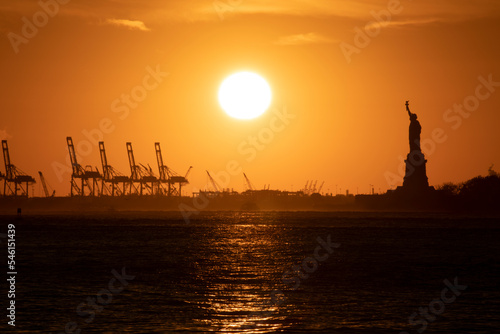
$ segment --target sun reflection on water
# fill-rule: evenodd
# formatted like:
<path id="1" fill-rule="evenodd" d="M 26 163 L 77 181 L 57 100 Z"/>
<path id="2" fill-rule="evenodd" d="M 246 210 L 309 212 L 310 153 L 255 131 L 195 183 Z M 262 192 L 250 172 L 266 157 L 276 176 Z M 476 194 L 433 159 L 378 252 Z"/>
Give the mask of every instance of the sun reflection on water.
<path id="1" fill-rule="evenodd" d="M 283 242 L 283 229 L 269 223 L 269 215 L 249 213 L 225 217 L 224 224 L 219 224 L 205 234 L 205 247 L 211 251 L 200 255 L 204 264 L 196 274 L 206 285 L 207 294 L 203 304 L 198 306 L 204 309 L 205 318 L 196 320 L 222 332 L 256 333 L 273 332 L 283 329 L 283 321 L 285 317 L 282 310 L 286 305 L 279 306 L 270 303 L 270 293 L 277 285 L 282 274 L 283 263 L 288 263 L 290 259 L 285 258 L 287 244 Z"/>

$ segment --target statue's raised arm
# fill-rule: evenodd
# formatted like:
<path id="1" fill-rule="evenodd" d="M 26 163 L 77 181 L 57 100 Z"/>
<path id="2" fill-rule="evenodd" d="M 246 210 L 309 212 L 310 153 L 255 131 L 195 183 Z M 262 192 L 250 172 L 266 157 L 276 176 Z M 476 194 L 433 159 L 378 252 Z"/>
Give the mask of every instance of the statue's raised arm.
<path id="1" fill-rule="evenodd" d="M 410 118 L 411 118 L 412 113 L 411 112 L 409 108 L 409 101 L 406 101 L 405 105 L 406 107 L 406 109 Z"/>

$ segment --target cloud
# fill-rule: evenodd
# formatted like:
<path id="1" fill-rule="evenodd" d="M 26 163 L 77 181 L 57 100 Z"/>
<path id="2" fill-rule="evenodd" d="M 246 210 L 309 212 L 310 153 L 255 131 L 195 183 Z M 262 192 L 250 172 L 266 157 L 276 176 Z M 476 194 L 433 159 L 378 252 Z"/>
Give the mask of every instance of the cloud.
<path id="1" fill-rule="evenodd" d="M 134 17 L 140 21 L 122 20 L 108 20 L 108 24 L 144 31 L 148 31 L 146 24 L 153 23 L 177 22 L 220 21 L 220 16 L 231 19 L 247 15 L 266 15 L 292 17 L 321 18 L 341 17 L 364 21 L 374 20 L 371 13 L 389 10 L 387 0 L 237 0 L 192 0 L 188 1 L 142 0 L 80 0 L 77 5 L 73 2 L 59 6 L 60 10 L 58 15 L 81 16 L 101 19 L 103 17 L 127 17 L 130 13 L 134 13 Z M 413 19 L 423 17 L 432 17 L 440 21 L 464 21 L 487 17 L 500 17 L 500 2 L 492 0 L 440 0 L 421 0 L 417 1 L 400 0 L 401 13 L 394 15 L 393 20 L 400 19 Z M 8 17 L 14 13 L 30 17 L 37 11 L 41 9 L 40 5 L 32 0 L 18 0 L 0 4 L 0 17 Z"/>
<path id="2" fill-rule="evenodd" d="M 130 20 L 122 19 L 106 19 L 106 24 L 114 25 L 120 27 L 124 27 L 132 30 L 149 31 L 151 30 L 141 21 Z"/>
<path id="3" fill-rule="evenodd" d="M 337 41 L 324 36 L 320 35 L 316 33 L 308 33 L 306 34 L 298 34 L 294 35 L 284 36 L 278 39 L 274 44 L 285 46 L 299 45 L 318 44 L 329 44 L 336 43 Z"/>
<path id="4" fill-rule="evenodd" d="M 267 0 L 240 0 L 238 5 L 230 10 L 230 15 L 251 15 L 260 14 L 302 17 L 341 17 L 359 20 L 373 20 L 372 13 L 389 13 L 390 8 L 387 0 L 275 0 L 271 2 Z M 433 17 L 441 21 L 464 21 L 479 18 L 500 16 L 500 5 L 497 1 L 485 0 L 477 0 L 473 2 L 466 0 L 442 0 L 438 2 L 434 0 L 419 0 L 417 4 L 408 0 L 401 0 L 398 9 L 399 14 L 393 14 L 392 19 L 397 18 Z"/>
<path id="5" fill-rule="evenodd" d="M 372 29 L 392 27 L 396 28 L 399 27 L 409 26 L 424 25 L 439 22 L 439 19 L 435 18 L 430 18 L 428 19 L 424 19 L 406 20 L 398 21 L 376 22 L 372 22 L 372 23 L 367 25 L 365 29 Z"/>

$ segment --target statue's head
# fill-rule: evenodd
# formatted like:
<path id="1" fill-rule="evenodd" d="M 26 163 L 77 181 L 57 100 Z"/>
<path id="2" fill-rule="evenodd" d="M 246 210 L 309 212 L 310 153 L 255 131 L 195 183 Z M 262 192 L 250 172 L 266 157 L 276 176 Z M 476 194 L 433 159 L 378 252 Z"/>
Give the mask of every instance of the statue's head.
<path id="1" fill-rule="evenodd" d="M 411 113 L 410 120 L 413 121 L 417 120 L 417 115 L 413 113 L 412 115 Z"/>

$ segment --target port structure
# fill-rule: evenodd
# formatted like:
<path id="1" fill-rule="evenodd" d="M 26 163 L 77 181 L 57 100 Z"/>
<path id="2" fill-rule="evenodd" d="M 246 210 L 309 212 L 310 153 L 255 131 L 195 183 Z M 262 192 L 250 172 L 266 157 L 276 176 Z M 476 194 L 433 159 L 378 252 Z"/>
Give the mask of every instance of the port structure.
<path id="1" fill-rule="evenodd" d="M 182 196 L 182 186 L 189 183 L 187 177 L 193 166 L 190 166 L 188 170 L 184 176 L 179 175 L 174 171 L 164 164 L 161 149 L 159 142 L 155 142 L 155 148 L 158 167 L 159 170 L 158 189 L 159 194 L 170 196 Z"/>
<path id="2" fill-rule="evenodd" d="M 243 173 L 243 175 L 246 181 L 247 185 L 249 191 L 254 191 L 255 189 L 255 188 L 245 173 Z"/>
<path id="3" fill-rule="evenodd" d="M 310 194 L 311 194 L 315 193 L 317 188 L 316 189 L 318 181 L 317 179 L 312 186 L 310 190 Z"/>
<path id="4" fill-rule="evenodd" d="M 213 189 L 213 190 L 207 187 L 204 191 L 200 191 L 192 194 L 196 197 L 203 196 L 209 198 L 213 198 L 226 195 L 229 192 L 224 192 L 224 190 L 215 180 L 211 175 L 207 169 L 206 172 L 208 176 L 209 182 Z M 208 182 L 207 185 L 208 187 Z"/>
<path id="5" fill-rule="evenodd" d="M 109 164 L 108 163 L 104 142 L 100 140 L 99 145 L 100 155 L 102 166 L 103 173 L 101 181 L 101 196 L 122 196 L 126 194 L 128 188 L 130 191 L 130 178 L 122 174 Z"/>
<path id="6" fill-rule="evenodd" d="M 319 187 L 317 191 L 317 193 L 321 194 L 321 190 L 322 190 L 325 183 L 325 181 L 323 181 Z"/>
<path id="7" fill-rule="evenodd" d="M 48 185 L 47 184 L 44 176 L 42 172 L 40 171 L 38 171 L 38 172 L 42 186 L 45 196 L 46 197 L 54 197 L 56 192 L 54 189 L 50 195 L 50 193 L 48 189 Z"/>
<path id="8" fill-rule="evenodd" d="M 316 180 L 317 181 L 309 180 L 311 181 L 307 181 L 305 186 L 303 190 L 303 193 L 307 195 L 310 195 L 317 192 L 319 193 L 324 183 L 319 187 L 319 189 L 318 190 L 317 185 L 318 181 Z"/>
<path id="9" fill-rule="evenodd" d="M 133 195 L 154 195 L 159 193 L 158 188 L 159 183 L 158 179 L 154 174 L 151 167 L 147 167 L 143 165 L 137 165 L 135 161 L 133 150 L 131 142 L 127 142 L 126 144 L 131 174 L 129 183 L 130 187 L 128 192 Z"/>
<path id="10" fill-rule="evenodd" d="M 4 158 L 6 175 L 3 176 L 4 180 L 4 188 L 3 192 L 4 196 L 17 196 L 28 197 L 29 193 L 29 186 L 36 182 L 34 178 L 28 175 L 11 163 L 8 145 L 6 140 L 2 140 L 3 158 Z"/>
<path id="11" fill-rule="evenodd" d="M 218 193 L 222 192 L 222 190 L 221 188 L 207 170 L 206 172 L 208 176 L 210 182 L 214 190 L 213 192 L 217 194 Z"/>
<path id="12" fill-rule="evenodd" d="M 72 139 L 72 137 L 67 137 L 67 142 L 72 169 L 71 182 L 71 196 L 93 196 L 100 195 L 99 182 L 98 182 L 102 177 L 97 169 L 94 172 L 92 166 L 88 165 L 84 168 L 78 163 Z M 78 180 L 80 181 L 78 184 Z"/>
<path id="13" fill-rule="evenodd" d="M 319 187 L 317 187 L 318 181 L 317 179 L 316 181 L 310 180 L 309 182 L 309 179 L 306 183 L 305 187 L 301 190 L 305 195 L 320 194 L 321 194 L 321 190 L 322 190 L 325 183 L 325 181 L 322 182 Z"/>

